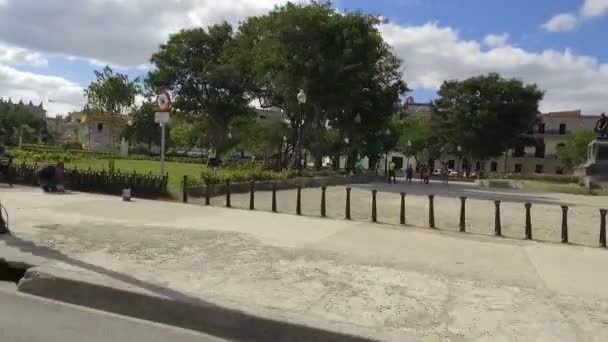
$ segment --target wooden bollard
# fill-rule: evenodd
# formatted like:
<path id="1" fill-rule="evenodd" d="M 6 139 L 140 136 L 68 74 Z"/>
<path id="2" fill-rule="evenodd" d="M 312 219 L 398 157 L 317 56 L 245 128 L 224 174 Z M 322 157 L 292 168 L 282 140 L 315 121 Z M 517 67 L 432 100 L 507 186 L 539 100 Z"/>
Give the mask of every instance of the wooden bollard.
<path id="1" fill-rule="evenodd" d="M 431 228 L 435 228 L 434 208 L 434 195 L 428 195 L 429 201 L 429 227 Z"/>
<path id="2" fill-rule="evenodd" d="M 188 201 L 188 177 L 189 176 L 185 175 L 183 177 L 182 192 L 183 190 L 182 197 L 182 201 L 183 203 L 187 203 Z"/>
<path id="3" fill-rule="evenodd" d="M 208 179 L 206 182 L 205 202 L 205 205 L 208 206 L 212 203 L 210 203 L 211 193 L 211 181 Z"/>
<path id="4" fill-rule="evenodd" d="M 273 183 L 272 186 L 272 212 L 277 212 L 277 208 L 276 193 L 276 183 Z"/>
<path id="5" fill-rule="evenodd" d="M 321 189 L 322 193 L 321 198 L 321 206 L 320 211 L 321 217 L 326 217 L 326 186 L 322 186 Z"/>
<path id="6" fill-rule="evenodd" d="M 253 179 L 250 183 L 250 201 L 249 208 L 250 210 L 254 210 L 255 208 L 255 182 Z"/>
<path id="7" fill-rule="evenodd" d="M 494 232 L 496 236 L 502 236 L 501 226 L 500 207 L 501 202 L 500 200 L 496 200 L 494 201 L 495 207 L 495 232 Z"/>
<path id="8" fill-rule="evenodd" d="M 532 235 L 531 213 L 531 211 L 532 203 L 525 203 L 526 214 L 525 229 L 525 239 L 531 240 L 533 238 Z"/>
<path id="9" fill-rule="evenodd" d="M 600 229 L 599 239 L 599 243 L 601 247 L 606 247 L 607 243 L 606 242 L 606 217 L 608 210 L 606 209 L 600 209 L 601 218 Z"/>
<path id="10" fill-rule="evenodd" d="M 374 189 L 372 191 L 372 222 L 377 222 L 377 204 L 376 199 L 377 195 L 377 191 L 378 190 Z"/>
<path id="11" fill-rule="evenodd" d="M 303 186 L 299 185 L 297 187 L 297 198 L 296 209 L 296 213 L 297 215 L 301 215 L 302 214 L 301 209 L 301 191 L 302 187 Z"/>
<path id="12" fill-rule="evenodd" d="M 568 243 L 568 210 L 568 206 L 563 205 L 565 206 L 561 206 L 562 210 L 562 217 L 561 236 L 561 242 L 564 243 Z"/>
<path id="13" fill-rule="evenodd" d="M 351 197 L 351 189 L 352 188 L 348 187 L 346 189 L 346 195 L 345 214 L 345 218 L 350 221 L 351 217 L 350 199 Z"/>
<path id="14" fill-rule="evenodd" d="M 231 206 L 231 196 L 230 181 L 226 181 L 226 204 L 225 202 L 226 207 L 230 208 Z"/>
<path id="15" fill-rule="evenodd" d="M 466 230 L 466 220 L 465 215 L 467 214 L 465 213 L 466 207 L 465 209 L 466 201 L 466 197 L 462 196 L 460 198 L 461 203 L 460 212 L 459 228 L 460 232 L 465 232 Z"/>
<path id="16" fill-rule="evenodd" d="M 405 198 L 406 194 L 405 192 L 401 192 L 400 194 L 401 198 L 400 213 L 400 224 L 404 225 L 406 224 L 405 209 Z"/>

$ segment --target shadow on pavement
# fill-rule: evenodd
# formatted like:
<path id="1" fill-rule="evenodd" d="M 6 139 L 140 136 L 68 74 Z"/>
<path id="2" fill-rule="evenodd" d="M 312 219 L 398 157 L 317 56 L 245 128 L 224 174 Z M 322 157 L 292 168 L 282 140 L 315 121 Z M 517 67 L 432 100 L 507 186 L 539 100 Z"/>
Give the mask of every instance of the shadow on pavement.
<path id="1" fill-rule="evenodd" d="M 86 283 L 60 278 L 48 279 L 44 277 L 36 278 L 37 283 L 43 282 L 44 288 L 43 293 L 37 293 L 38 285 L 32 290 L 27 288 L 27 272 L 23 282 L 25 292 L 70 303 L 180 327 L 207 333 L 224 338 L 251 341 L 280 341 L 284 340 L 297 341 L 371 341 L 370 339 L 298 324 L 286 321 L 281 321 L 260 317 L 237 310 L 223 307 L 172 289 L 137 279 L 127 274 L 116 272 L 109 269 L 73 258 L 57 250 L 13 236 L 4 238 L 6 244 L 17 248 L 22 252 L 62 262 L 69 265 L 97 273 L 156 294 L 152 296 L 118 289 L 98 284 Z"/>

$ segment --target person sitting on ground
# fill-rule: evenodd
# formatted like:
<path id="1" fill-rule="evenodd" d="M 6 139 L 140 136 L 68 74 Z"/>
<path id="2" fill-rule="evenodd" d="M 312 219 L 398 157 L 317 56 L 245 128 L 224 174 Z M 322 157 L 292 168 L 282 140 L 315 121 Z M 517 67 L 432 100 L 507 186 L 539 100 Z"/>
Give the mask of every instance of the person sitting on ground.
<path id="1" fill-rule="evenodd" d="M 597 121 L 594 129 L 600 139 L 603 139 L 608 138 L 608 117 L 607 119 L 605 113 L 602 113 L 599 120 Z"/>

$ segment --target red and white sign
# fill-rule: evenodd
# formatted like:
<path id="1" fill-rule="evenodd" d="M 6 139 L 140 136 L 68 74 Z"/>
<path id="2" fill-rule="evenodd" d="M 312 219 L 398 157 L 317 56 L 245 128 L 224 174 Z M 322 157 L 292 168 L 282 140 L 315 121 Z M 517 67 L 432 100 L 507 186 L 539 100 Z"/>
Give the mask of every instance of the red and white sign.
<path id="1" fill-rule="evenodd" d="M 158 108 L 158 112 L 155 113 L 155 122 L 159 123 L 159 124 L 163 125 L 168 123 L 170 119 L 170 113 L 172 105 L 170 94 L 166 90 L 162 90 L 158 95 L 156 100 Z"/>
<path id="2" fill-rule="evenodd" d="M 170 95 L 166 90 L 162 90 L 157 96 L 156 103 L 157 101 L 158 108 L 158 112 L 170 112 L 172 104 Z"/>

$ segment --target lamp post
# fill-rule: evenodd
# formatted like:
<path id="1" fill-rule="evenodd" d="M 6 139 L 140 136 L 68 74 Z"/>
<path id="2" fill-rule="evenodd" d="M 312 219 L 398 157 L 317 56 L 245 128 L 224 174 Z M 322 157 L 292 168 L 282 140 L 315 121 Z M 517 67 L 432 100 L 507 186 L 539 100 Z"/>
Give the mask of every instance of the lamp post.
<path id="1" fill-rule="evenodd" d="M 389 177 L 388 170 L 388 152 L 390 151 L 386 151 L 385 154 L 385 177 Z M 388 127 L 385 132 L 384 132 L 386 136 L 389 136 L 391 133 L 390 129 Z M 390 178 L 389 181 L 390 183 Z"/>
<path id="2" fill-rule="evenodd" d="M 302 167 L 301 153 L 302 147 L 302 128 L 304 121 L 304 111 L 303 107 L 307 100 L 307 96 L 303 89 L 300 89 L 296 96 L 297 100 L 300 105 L 300 118 L 298 122 L 298 126 L 297 149 L 297 154 L 298 170 L 301 171 Z"/>
<path id="3" fill-rule="evenodd" d="M 462 153 L 461 155 L 462 148 L 459 144 L 457 147 L 457 148 L 459 160 L 459 172 L 458 170 L 459 174 L 462 170 Z"/>
<path id="4" fill-rule="evenodd" d="M 410 156 L 411 152 L 410 150 L 412 146 L 411 140 L 408 140 L 407 143 L 407 150 L 408 148 L 407 155 L 408 153 L 407 160 L 407 165 L 409 168 L 410 162 Z"/>
<path id="5" fill-rule="evenodd" d="M 344 142 L 346 146 L 346 150 L 345 165 L 345 170 L 348 172 L 346 173 L 350 172 L 348 163 L 349 161 L 350 155 L 348 146 L 350 142 L 350 140 L 348 137 L 344 137 Z M 338 162 L 339 164 L 339 161 Z"/>

